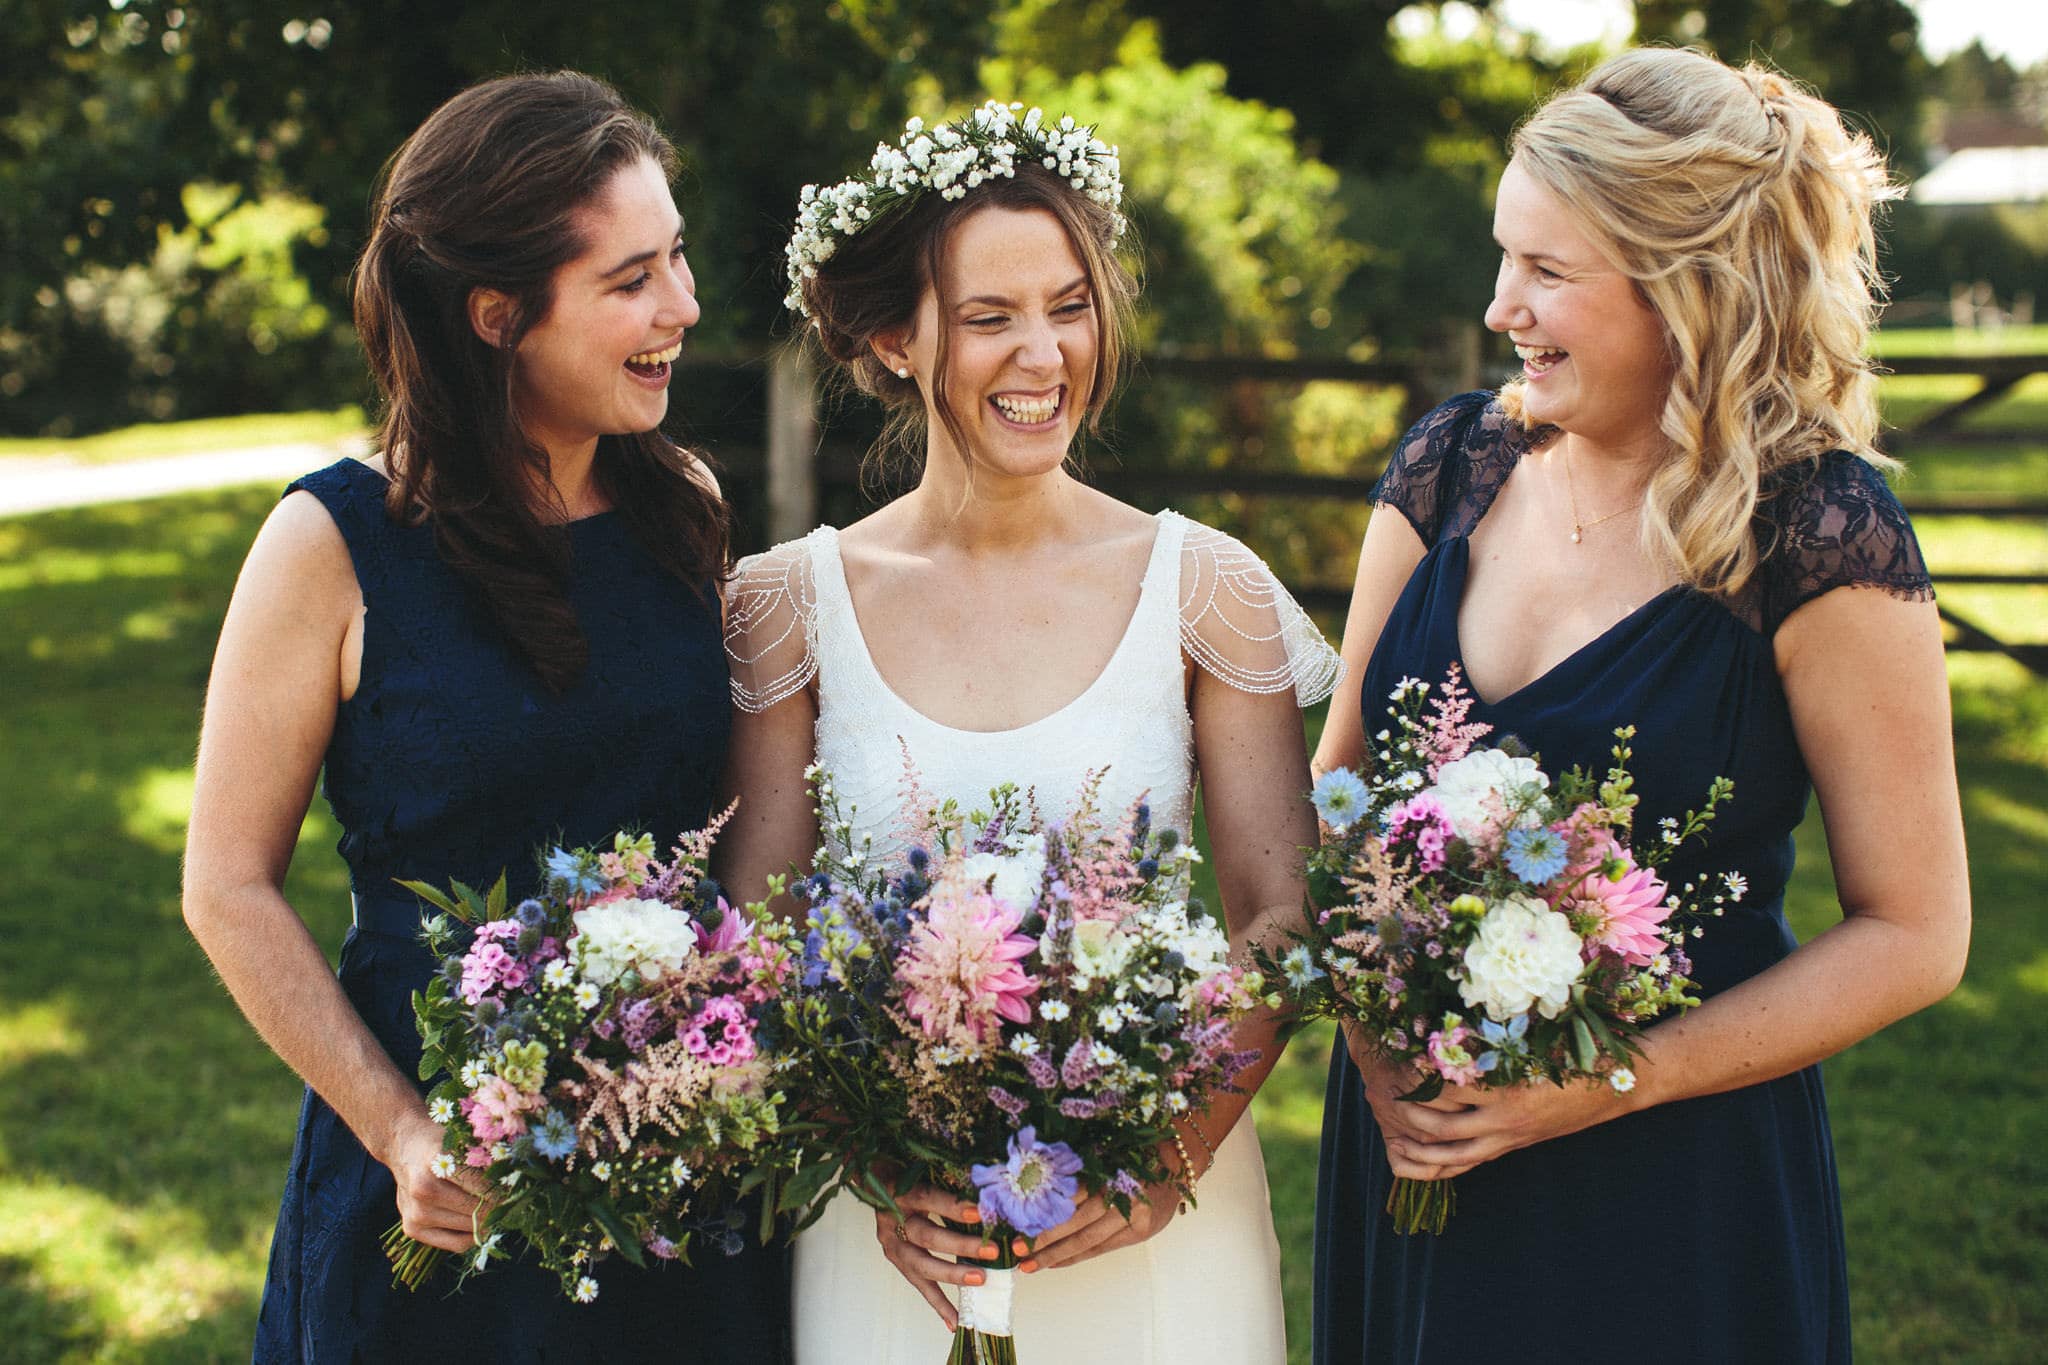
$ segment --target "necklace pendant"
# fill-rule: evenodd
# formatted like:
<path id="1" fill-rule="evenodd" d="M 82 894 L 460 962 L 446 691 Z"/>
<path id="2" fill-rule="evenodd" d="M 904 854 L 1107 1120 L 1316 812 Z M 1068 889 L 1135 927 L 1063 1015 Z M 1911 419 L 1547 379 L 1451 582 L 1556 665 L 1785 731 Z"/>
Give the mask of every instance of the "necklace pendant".
<path id="1" fill-rule="evenodd" d="M 1582 528 L 1575 525 L 1573 532 L 1571 534 L 1570 539 L 1573 544 L 1578 544 L 1582 542 Z"/>

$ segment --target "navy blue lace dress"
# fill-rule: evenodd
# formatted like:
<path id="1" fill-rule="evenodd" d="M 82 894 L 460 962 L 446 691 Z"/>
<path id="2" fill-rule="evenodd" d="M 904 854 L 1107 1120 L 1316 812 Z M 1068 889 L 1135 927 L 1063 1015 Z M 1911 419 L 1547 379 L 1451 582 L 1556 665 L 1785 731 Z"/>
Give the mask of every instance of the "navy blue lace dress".
<path id="1" fill-rule="evenodd" d="M 1718 1365 L 1835 1365 L 1851 1358 L 1840 1205 L 1819 1069 L 1726 1093 L 1667 1105 L 1515 1152 L 1458 1177 L 1458 1207 L 1444 1235 L 1401 1237 L 1384 1211 L 1392 1175 L 1357 1072 L 1340 1044 L 1332 1056 L 1319 1175 L 1314 1358 L 1320 1365 L 1522 1362 L 1693 1361 Z M 1810 787 L 1772 655 L 1772 631 L 1798 605 L 1839 585 L 1864 584 L 1923 600 L 1932 590 L 1907 518 L 1874 469 L 1845 454 L 1788 472 L 1768 491 L 1755 525 L 1766 560 L 1752 587 L 1732 604 L 1681 586 L 1660 594 L 1530 684 L 1471 713 L 1539 751 L 1547 769 L 1605 765 L 1614 727 L 1634 723 L 1640 831 L 1698 804 L 1715 775 L 1735 782 L 1704 850 L 1668 865 L 1675 884 L 1704 871 L 1739 870 L 1750 883 L 1747 897 L 1690 946 L 1699 982 L 1709 996 L 1768 968 L 1795 948 L 1781 908 Z M 1407 517 L 1429 548 L 1392 611 L 1361 685 L 1368 735 L 1382 727 L 1386 696 L 1403 675 L 1438 681 L 1461 655 L 1457 618 L 1468 570 L 1468 538 L 1533 437 L 1506 419 L 1488 393 L 1452 399 L 1406 437 L 1373 497 Z"/>
<path id="2" fill-rule="evenodd" d="M 419 906 L 392 878 L 485 885 L 508 870 L 514 897 L 533 888 L 535 849 L 548 842 L 590 843 L 620 828 L 648 829 L 658 840 L 704 823 L 731 725 L 718 600 L 673 579 L 631 539 L 617 516 L 604 513 L 569 526 L 574 567 L 571 599 L 590 644 L 590 666 L 577 686 L 555 697 L 517 656 L 463 583 L 437 557 L 430 527 L 395 525 L 382 510 L 386 479 L 363 463 L 347 459 L 292 484 L 320 499 L 345 537 L 366 605 L 360 688 L 338 712 L 323 778 L 356 895 L 355 923 L 343 945 L 339 977 L 350 1000 L 399 1068 L 413 1076 L 420 1052 L 409 999 L 434 966 L 414 937 Z M 308 1089 L 274 1239 L 254 1354 L 257 1362 L 772 1362 L 785 1358 L 788 1311 L 786 1252 L 752 1247 L 730 1258 L 701 1243 L 692 1268 L 660 1264 L 642 1272 L 615 1258 L 599 1268 L 600 1298 L 585 1307 L 564 1300 L 556 1278 L 530 1263 L 497 1266 L 450 1296 L 446 1272 L 416 1293 L 394 1288 L 378 1239 L 396 1219 L 393 1180 L 322 1100 Z"/>

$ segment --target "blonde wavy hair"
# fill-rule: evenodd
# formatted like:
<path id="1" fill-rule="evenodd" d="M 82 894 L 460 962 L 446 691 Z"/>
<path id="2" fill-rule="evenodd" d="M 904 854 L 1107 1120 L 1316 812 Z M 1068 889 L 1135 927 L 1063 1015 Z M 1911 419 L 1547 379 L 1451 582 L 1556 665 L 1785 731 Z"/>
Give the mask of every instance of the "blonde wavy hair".
<path id="1" fill-rule="evenodd" d="M 1870 138 L 1846 128 L 1836 109 L 1780 73 L 1752 64 L 1737 70 L 1695 50 L 1643 48 L 1619 55 L 1537 109 L 1512 138 L 1513 160 L 1561 201 L 1662 320 L 1675 372 L 1659 424 L 1673 452 L 1650 480 L 1641 512 L 1645 543 L 1663 552 L 1684 581 L 1711 594 L 1734 594 L 1750 582 L 1761 553 L 1751 529 L 1761 490 L 1773 472 L 1840 448 L 1888 470 L 1897 466 L 1872 446 L 1879 426 L 1875 379 L 1864 349 L 1882 298 L 1872 219 L 1876 205 L 1898 195 Z M 1506 413 L 1525 424 L 1521 380 L 1500 391 Z"/>

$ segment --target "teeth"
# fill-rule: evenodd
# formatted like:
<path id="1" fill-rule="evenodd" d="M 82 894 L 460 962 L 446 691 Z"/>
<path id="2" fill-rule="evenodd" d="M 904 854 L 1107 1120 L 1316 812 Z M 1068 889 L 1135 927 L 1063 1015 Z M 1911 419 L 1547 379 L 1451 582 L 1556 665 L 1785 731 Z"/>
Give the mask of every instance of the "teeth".
<path id="1" fill-rule="evenodd" d="M 1002 413 L 1013 420 L 1027 424 L 1041 423 L 1050 419 L 1059 409 L 1059 398 L 1057 394 L 1048 398 L 1027 400 L 998 395 L 993 400 Z"/>
<path id="2" fill-rule="evenodd" d="M 672 361 L 680 354 L 681 340 L 663 350 L 643 353 L 629 357 L 627 363 L 642 366 L 654 366 Z"/>
<path id="3" fill-rule="evenodd" d="M 1537 361 L 1564 356 L 1567 352 L 1554 348 L 1540 347 L 1517 344 L 1515 350 L 1518 357 L 1526 361 Z"/>

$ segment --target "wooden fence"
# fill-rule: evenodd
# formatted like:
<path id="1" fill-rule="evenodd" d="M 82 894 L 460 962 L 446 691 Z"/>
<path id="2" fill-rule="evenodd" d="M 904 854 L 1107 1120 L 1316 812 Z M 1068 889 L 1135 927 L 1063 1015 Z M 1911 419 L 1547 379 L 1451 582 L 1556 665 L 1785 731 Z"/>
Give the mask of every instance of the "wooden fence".
<path id="1" fill-rule="evenodd" d="M 860 451 L 820 429 L 815 378 L 795 351 L 786 351 L 747 361 L 686 360 L 686 370 L 763 368 L 766 372 L 766 419 L 759 442 L 719 446 L 730 480 L 765 500 L 769 541 L 798 537 L 817 522 L 823 492 L 857 483 Z M 1482 374 L 1481 346 L 1475 330 L 1459 336 L 1438 356 L 1380 361 L 1286 360 L 1232 356 L 1157 355 L 1142 361 L 1138 376 L 1181 379 L 1218 387 L 1249 382 L 1293 386 L 1317 380 L 1400 387 L 1404 393 L 1403 412 L 1412 418 L 1442 396 L 1480 386 Z M 2048 431 L 1990 434 L 1960 429 L 1962 419 L 2008 393 L 2031 374 L 2048 373 L 2048 354 L 1975 357 L 1898 357 L 1884 363 L 1893 374 L 1974 376 L 1981 382 L 1975 392 L 1926 413 L 1890 437 L 1889 445 L 1903 454 L 1929 440 L 1971 444 L 2023 438 L 2048 443 Z M 1117 495 L 1143 494 L 1164 502 L 1191 495 L 1230 494 L 1358 502 L 1366 499 L 1378 471 L 1332 476 L 1226 469 L 1124 468 L 1097 473 L 1094 483 Z M 1920 496 L 1902 499 L 1914 516 L 1961 516 L 2048 521 L 2048 499 Z M 2001 653 L 2048 677 L 2048 643 L 2003 641 L 1944 602 L 1938 609 L 1951 630 L 1950 649 Z M 2033 572 L 1936 572 L 1937 585 L 2040 586 L 2048 583 L 2048 574 Z M 1300 583 L 1288 585 L 1305 606 L 1342 613 L 1350 584 Z"/>

